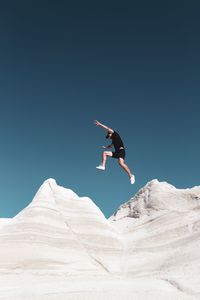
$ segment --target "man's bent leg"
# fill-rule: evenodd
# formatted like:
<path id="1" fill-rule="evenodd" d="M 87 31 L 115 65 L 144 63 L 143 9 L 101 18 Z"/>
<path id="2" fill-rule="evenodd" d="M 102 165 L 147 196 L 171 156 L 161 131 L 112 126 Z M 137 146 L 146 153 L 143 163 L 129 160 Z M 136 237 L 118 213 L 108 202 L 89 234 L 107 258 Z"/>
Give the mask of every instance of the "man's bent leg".
<path id="1" fill-rule="evenodd" d="M 104 151 L 102 154 L 102 166 L 105 168 L 107 157 L 108 156 L 112 157 L 112 155 L 113 155 L 111 151 Z"/>

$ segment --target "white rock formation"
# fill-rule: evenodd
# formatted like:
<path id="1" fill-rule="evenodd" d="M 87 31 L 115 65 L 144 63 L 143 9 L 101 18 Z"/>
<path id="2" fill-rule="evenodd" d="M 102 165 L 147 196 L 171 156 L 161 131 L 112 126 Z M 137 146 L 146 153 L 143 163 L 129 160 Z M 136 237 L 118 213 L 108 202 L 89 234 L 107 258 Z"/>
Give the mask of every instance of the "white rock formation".
<path id="1" fill-rule="evenodd" d="M 165 182 L 160 182 L 153 180 L 138 192 L 134 198 L 122 205 L 114 215 L 109 219 L 120 231 L 123 238 L 125 247 L 124 251 L 123 272 L 129 276 L 147 276 L 153 278 L 159 278 L 168 281 L 181 290 L 200 297 L 200 187 L 195 187 L 191 189 L 177 189 Z"/>
<path id="2" fill-rule="evenodd" d="M 191 300 L 200 298 L 200 187 L 195 187 L 191 189 L 179 190 L 169 184 L 153 180 L 137 193 L 135 197 L 121 206 L 115 214 L 108 220 L 104 216 L 97 206 L 88 197 L 79 197 L 71 190 L 58 186 L 54 179 L 48 179 L 41 187 L 28 207 L 23 210 L 13 219 L 0 219 L 0 299 L 19 300 L 27 299 L 32 300 L 70 299 L 77 300 L 81 299 L 154 300 Z"/>
<path id="3" fill-rule="evenodd" d="M 73 191 L 58 186 L 54 179 L 48 179 L 40 188 L 30 205 L 20 212 L 11 222 L 4 225 L 0 234 L 0 240 L 1 244 L 0 253 L 0 269 L 1 273 L 5 272 L 18 273 L 19 270 L 29 270 L 32 274 L 37 273 L 46 274 L 48 269 L 48 274 L 64 273 L 64 275 L 75 274 L 84 274 L 97 273 L 102 274 L 116 272 L 120 272 L 120 263 L 121 244 L 119 235 L 112 225 L 104 216 L 99 209 L 90 199 L 85 197 L 79 198 Z"/>

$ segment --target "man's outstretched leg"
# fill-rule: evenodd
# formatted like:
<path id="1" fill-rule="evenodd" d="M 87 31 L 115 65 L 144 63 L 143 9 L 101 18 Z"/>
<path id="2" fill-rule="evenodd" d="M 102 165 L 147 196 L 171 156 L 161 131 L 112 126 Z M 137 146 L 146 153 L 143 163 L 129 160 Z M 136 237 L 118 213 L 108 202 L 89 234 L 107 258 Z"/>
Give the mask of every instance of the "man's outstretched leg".
<path id="1" fill-rule="evenodd" d="M 125 163 L 123 158 L 120 157 L 118 160 L 119 164 L 126 172 L 129 176 L 130 178 L 131 184 L 134 184 L 135 180 L 135 176 L 133 175 L 128 167 Z"/>
<path id="2" fill-rule="evenodd" d="M 102 154 L 102 163 L 98 166 L 96 168 L 101 170 L 105 170 L 106 163 L 107 157 L 108 156 L 112 157 L 112 152 L 110 151 L 104 151 Z"/>

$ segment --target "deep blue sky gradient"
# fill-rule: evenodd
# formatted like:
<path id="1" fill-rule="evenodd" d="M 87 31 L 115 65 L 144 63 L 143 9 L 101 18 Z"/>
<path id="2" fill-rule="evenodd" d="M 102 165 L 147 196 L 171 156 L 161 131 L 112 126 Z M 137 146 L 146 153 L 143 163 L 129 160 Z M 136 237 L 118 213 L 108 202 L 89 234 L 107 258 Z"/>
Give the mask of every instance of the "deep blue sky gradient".
<path id="1" fill-rule="evenodd" d="M 80 196 L 90 196 L 108 218 L 122 203 L 128 200 L 148 181 L 155 178 L 161 181 L 166 181 L 180 188 L 200 185 L 199 164 L 200 142 L 199 135 L 200 125 L 200 20 L 200 1 L 138 1 L 122 2 L 114 1 L 98 2 L 78 1 L 72 3 L 68 1 L 20 1 L 4 1 L 0 6 L 0 134 L 1 138 L 0 173 L 0 217 L 12 217 L 29 203 L 44 180 L 51 177 L 56 179 L 57 183 L 73 190 Z M 127 151 L 126 162 L 136 175 L 136 184 L 132 187 L 125 172 L 119 168 L 116 160 L 109 159 L 106 172 L 101 172 L 95 169 L 100 162 L 102 148 L 107 142 L 104 130 L 92 125 L 95 118 L 119 132 L 124 140 Z"/>

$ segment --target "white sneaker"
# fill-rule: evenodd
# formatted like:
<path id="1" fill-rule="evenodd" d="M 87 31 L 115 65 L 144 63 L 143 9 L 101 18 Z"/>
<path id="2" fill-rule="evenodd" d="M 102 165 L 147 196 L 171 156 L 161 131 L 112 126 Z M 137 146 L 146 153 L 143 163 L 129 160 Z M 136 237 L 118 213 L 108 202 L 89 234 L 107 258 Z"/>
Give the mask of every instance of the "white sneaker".
<path id="1" fill-rule="evenodd" d="M 135 182 L 135 176 L 133 174 L 130 178 L 131 185 L 132 184 L 136 183 Z"/>
<path id="2" fill-rule="evenodd" d="M 102 170 L 106 170 L 104 169 L 106 168 L 101 165 L 100 165 L 96 167 L 97 169 Z"/>

